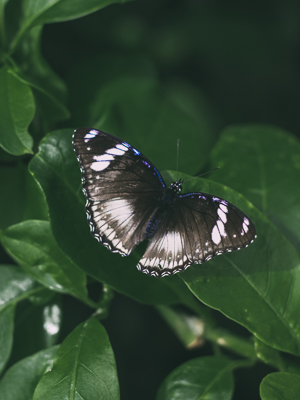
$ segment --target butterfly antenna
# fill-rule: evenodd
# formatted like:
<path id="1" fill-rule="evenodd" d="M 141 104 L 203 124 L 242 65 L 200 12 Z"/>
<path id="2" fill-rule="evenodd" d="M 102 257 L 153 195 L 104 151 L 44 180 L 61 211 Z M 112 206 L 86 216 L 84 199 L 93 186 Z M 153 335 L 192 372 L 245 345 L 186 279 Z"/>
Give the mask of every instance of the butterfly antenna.
<path id="1" fill-rule="evenodd" d="M 180 140 L 178 138 L 177 145 L 177 177 L 176 181 L 178 182 L 178 173 L 179 159 L 179 144 Z"/>
<path id="2" fill-rule="evenodd" d="M 189 180 L 197 178 L 210 173 L 218 169 L 220 169 L 220 167 L 217 167 L 213 169 L 197 176 L 190 178 L 184 182 L 188 182 Z"/>

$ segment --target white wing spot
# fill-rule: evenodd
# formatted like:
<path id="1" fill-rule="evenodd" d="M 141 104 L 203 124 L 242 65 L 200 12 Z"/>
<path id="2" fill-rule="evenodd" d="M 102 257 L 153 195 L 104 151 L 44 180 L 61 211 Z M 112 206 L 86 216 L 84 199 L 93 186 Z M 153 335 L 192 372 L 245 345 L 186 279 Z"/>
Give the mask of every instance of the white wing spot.
<path id="1" fill-rule="evenodd" d="M 111 155 L 103 155 L 99 156 L 95 156 L 92 158 L 96 161 L 91 164 L 90 168 L 95 171 L 101 171 L 107 168 L 110 164 L 110 162 L 114 160 L 114 157 Z"/>
<path id="2" fill-rule="evenodd" d="M 220 235 L 224 237 L 228 236 L 227 235 L 226 231 L 225 233 L 225 228 L 224 223 L 220 220 L 219 219 L 216 223 L 217 226 L 219 230 Z"/>
<path id="3" fill-rule="evenodd" d="M 221 236 L 218 229 L 217 225 L 215 225 L 212 231 L 211 236 L 213 242 L 217 245 L 221 242 Z"/>
<path id="4" fill-rule="evenodd" d="M 106 150 L 105 153 L 111 155 L 117 156 L 121 156 L 126 152 L 123 150 L 119 149 L 115 147 L 116 148 L 111 148 Z"/>
<path id="5" fill-rule="evenodd" d="M 217 211 L 218 215 L 220 219 L 225 224 L 227 221 L 226 211 L 225 213 L 221 207 L 222 205 L 221 203 Z M 224 205 L 223 207 L 225 207 Z"/>
<path id="6" fill-rule="evenodd" d="M 248 232 L 249 228 L 246 224 L 247 223 L 243 222 L 243 229 L 245 232 L 246 234 Z"/>
<path id="7" fill-rule="evenodd" d="M 228 213 L 228 208 L 223 202 L 221 203 L 220 203 L 219 207 L 224 213 Z"/>
<path id="8" fill-rule="evenodd" d="M 99 132 L 95 130 L 92 130 L 84 136 L 84 142 L 87 142 L 97 136 Z"/>

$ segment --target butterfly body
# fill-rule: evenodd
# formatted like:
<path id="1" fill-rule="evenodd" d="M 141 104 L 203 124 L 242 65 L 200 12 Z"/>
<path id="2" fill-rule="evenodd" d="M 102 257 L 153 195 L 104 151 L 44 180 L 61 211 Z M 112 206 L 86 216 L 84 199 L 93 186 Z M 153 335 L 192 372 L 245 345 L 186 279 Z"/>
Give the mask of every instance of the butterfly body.
<path id="1" fill-rule="evenodd" d="M 129 255 L 137 244 L 148 238 L 149 243 L 144 255 L 137 265 L 138 269 L 150 275 L 159 277 L 173 274 L 183 270 L 193 263 L 202 263 L 217 255 L 246 247 L 256 238 L 256 232 L 253 224 L 243 212 L 227 201 L 205 193 L 193 193 L 181 194 L 183 181 L 173 182 L 168 188 L 159 172 L 151 162 L 136 149 L 129 144 L 114 136 L 107 133 L 88 128 L 80 128 L 75 131 L 73 138 L 73 145 L 81 167 L 83 190 L 87 199 L 86 210 L 92 234 L 112 252 L 117 252 L 124 256 Z"/>

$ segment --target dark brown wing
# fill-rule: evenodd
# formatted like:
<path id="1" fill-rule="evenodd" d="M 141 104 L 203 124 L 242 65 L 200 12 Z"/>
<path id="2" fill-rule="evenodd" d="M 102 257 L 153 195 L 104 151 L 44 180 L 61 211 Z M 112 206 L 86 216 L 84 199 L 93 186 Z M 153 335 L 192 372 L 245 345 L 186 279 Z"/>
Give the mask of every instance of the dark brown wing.
<path id="1" fill-rule="evenodd" d="M 119 138 L 104 132 L 89 128 L 80 128 L 75 131 L 73 138 L 73 146 L 80 164 L 82 175 L 82 183 L 84 192 L 87 199 L 86 210 L 92 234 L 103 244 L 114 252 L 118 252 L 123 255 L 128 255 L 138 243 L 144 240 L 146 236 L 146 228 L 151 217 L 155 212 L 165 187 L 165 183 L 155 166 L 137 150 Z"/>
<path id="2" fill-rule="evenodd" d="M 224 253 L 238 250 L 249 245 L 257 235 L 254 225 L 244 213 L 232 204 L 226 201 L 205 193 L 189 193 L 177 197 L 176 201 L 162 214 L 158 227 L 149 244 L 143 257 L 138 264 L 138 269 L 150 275 L 157 276 L 166 276 L 182 271 L 192 264 L 197 263 L 202 263 L 209 260 L 213 257 Z"/>

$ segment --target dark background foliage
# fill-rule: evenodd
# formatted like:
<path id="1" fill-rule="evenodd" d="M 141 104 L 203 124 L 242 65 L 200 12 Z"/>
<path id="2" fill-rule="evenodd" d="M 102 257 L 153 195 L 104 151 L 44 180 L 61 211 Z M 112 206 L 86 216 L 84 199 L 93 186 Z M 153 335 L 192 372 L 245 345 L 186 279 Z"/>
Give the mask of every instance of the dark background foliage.
<path id="1" fill-rule="evenodd" d="M 143 90 L 138 90 L 138 79 L 148 79 L 157 83 L 153 102 L 166 96 L 162 88 L 179 88 L 198 102 L 205 118 L 199 115 L 200 125 L 210 139 L 205 141 L 206 150 L 210 150 L 222 130 L 230 124 L 262 123 L 279 126 L 299 137 L 300 71 L 300 3 L 292 0 L 237 1 L 209 0 L 141 0 L 122 4 L 115 4 L 78 19 L 44 25 L 40 50 L 51 67 L 67 85 L 66 103 L 72 117 L 67 120 L 59 119 L 51 124 L 45 122 L 39 109 L 30 129 L 35 139 L 35 151 L 39 141 L 50 128 L 74 128 L 100 124 L 106 106 L 97 98 L 100 87 L 109 93 L 111 80 L 122 75 L 131 77 L 117 87 L 126 93 L 134 85 L 133 99 L 143 107 Z M 198 349 L 186 350 L 153 307 L 140 304 L 121 294 L 115 294 L 108 317 L 102 321 L 108 333 L 116 359 L 122 400 L 153 399 L 162 380 L 177 366 L 190 359 L 211 354 L 213 346 L 208 342 Z M 28 302 L 17 308 L 14 346 L 9 365 L 43 348 L 45 343 L 33 342 L 22 348 L 19 336 L 22 329 L 34 329 L 40 326 L 41 316 Z M 259 399 L 258 388 L 263 377 L 276 369 L 259 363 L 253 368 L 238 369 L 235 373 L 235 385 L 234 399 Z M 62 341 L 78 324 L 90 316 L 92 309 L 72 297 L 64 296 L 51 301 L 59 303 L 63 311 L 62 325 L 58 340 Z M 129 123 L 118 107 L 112 104 L 112 111 L 102 124 L 108 130 L 121 137 Z M 188 154 L 194 143 L 191 136 L 180 151 L 179 163 L 183 172 L 194 173 L 207 170 L 208 159 L 199 160 L 197 167 L 188 171 Z M 219 325 L 247 339 L 249 332 L 217 311 L 211 311 Z M 18 23 L 15 10 L 22 2 L 17 0 L 7 3 L 7 14 L 11 21 L 7 35 L 11 37 Z M 143 140 L 152 124 L 151 114 L 147 121 L 140 119 L 139 108 L 133 118 Z M 161 167 L 175 169 L 176 157 L 176 136 L 168 152 L 174 152 L 174 165 L 163 165 L 164 152 L 160 153 Z M 99 291 L 101 286 L 99 282 L 90 289 L 92 299 Z M 2 264 L 11 259 L 1 250 Z M 25 48 L 16 55 L 23 63 Z M 159 141 L 148 146 L 156 148 L 160 146 Z M 186 99 L 177 97 L 175 101 L 184 103 Z M 20 173 L 20 186 L 24 182 Z M 198 112 L 192 109 L 193 118 Z"/>
<path id="2" fill-rule="evenodd" d="M 232 123 L 265 123 L 277 125 L 294 133 L 299 134 L 300 77 L 299 72 L 300 67 L 299 48 L 300 42 L 299 3 L 294 1 L 225 1 L 157 1 L 137 1 L 124 5 L 113 5 L 81 19 L 63 23 L 46 25 L 43 36 L 43 53 L 53 67 L 67 82 L 74 127 L 90 124 L 85 108 L 87 96 L 94 97 L 95 82 L 106 79 L 101 74 L 107 57 L 116 57 L 116 68 L 135 70 L 135 63 L 145 59 L 144 73 L 154 73 L 162 84 L 175 77 L 186 80 L 201 92 L 213 110 L 216 127 L 220 129 Z M 116 356 L 123 399 L 153 399 L 161 377 L 186 360 L 200 354 L 209 354 L 209 349 L 195 350 L 188 354 L 181 346 L 154 311 L 130 301 L 122 296 L 116 296 L 109 319 L 103 323 L 107 327 Z M 269 368 L 261 366 L 257 369 L 238 370 L 236 398 L 253 399 L 258 397 L 257 387 Z M 221 318 L 225 326 L 229 323 Z M 156 326 L 154 334 L 152 326 Z"/>

